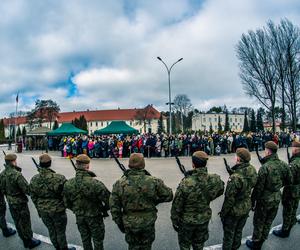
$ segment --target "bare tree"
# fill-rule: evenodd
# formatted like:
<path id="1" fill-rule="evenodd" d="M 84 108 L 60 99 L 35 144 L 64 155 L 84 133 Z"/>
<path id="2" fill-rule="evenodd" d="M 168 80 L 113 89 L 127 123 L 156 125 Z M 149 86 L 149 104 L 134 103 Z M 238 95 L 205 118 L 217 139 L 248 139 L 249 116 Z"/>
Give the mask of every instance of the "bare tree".
<path id="1" fill-rule="evenodd" d="M 283 38 L 286 47 L 285 54 L 285 59 L 287 68 L 286 81 L 285 95 L 287 100 L 287 104 L 291 117 L 291 124 L 294 131 L 296 130 L 297 122 L 297 111 L 300 99 L 300 32 L 299 28 L 295 26 L 289 21 L 285 19 L 286 20 L 282 20 L 279 28 Z"/>
<path id="2" fill-rule="evenodd" d="M 240 62 L 240 77 L 245 90 L 250 97 L 254 97 L 265 107 L 272 113 L 272 124 L 273 132 L 275 132 L 275 116 L 274 112 L 276 100 L 276 96 L 279 80 L 276 70 L 273 54 L 272 42 L 271 41 L 270 36 L 266 29 L 259 29 L 255 31 L 250 31 L 246 34 L 243 34 L 237 46 L 237 55 Z"/>
<path id="3" fill-rule="evenodd" d="M 154 110 L 153 109 L 152 105 L 147 105 L 145 108 L 137 110 L 135 117 L 136 121 L 137 120 L 144 124 L 143 125 L 144 133 L 146 133 L 146 128 L 147 122 L 149 126 L 151 122 L 151 120 L 155 114 Z"/>
<path id="4" fill-rule="evenodd" d="M 181 120 L 182 132 L 184 131 L 184 123 L 183 120 L 185 115 L 185 118 L 188 114 L 190 110 L 191 112 L 192 106 L 191 101 L 188 97 L 188 96 L 184 94 L 179 94 L 181 95 L 176 95 L 173 102 L 174 102 L 174 107 L 175 111 L 179 112 L 181 116 Z"/>

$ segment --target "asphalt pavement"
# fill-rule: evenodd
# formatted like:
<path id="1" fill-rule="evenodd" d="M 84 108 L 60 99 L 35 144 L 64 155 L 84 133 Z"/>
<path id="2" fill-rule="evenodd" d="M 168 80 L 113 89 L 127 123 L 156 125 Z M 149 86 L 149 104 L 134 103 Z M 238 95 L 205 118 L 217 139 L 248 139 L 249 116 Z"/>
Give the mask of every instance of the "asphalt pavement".
<path id="1" fill-rule="evenodd" d="M 177 235 L 171 224 L 170 213 L 171 203 L 166 203 L 158 205 L 158 218 L 156 224 L 156 238 L 152 249 L 163 250 L 175 250 L 179 249 L 177 239 Z M 164 180 L 165 184 L 172 188 L 175 194 L 177 185 L 183 177 L 177 166 L 174 158 L 152 158 L 146 160 L 146 168 L 151 174 Z M 112 159 L 93 159 L 91 162 L 91 170 L 95 172 L 98 178 L 111 190 L 114 182 L 123 175 L 121 171 Z M 223 233 L 222 226 L 218 213 L 221 209 L 224 198 L 224 195 L 211 203 L 213 214 L 209 225 L 210 235 L 205 245 L 206 249 L 221 249 Z M 112 220 L 111 217 L 105 219 L 105 235 L 104 248 L 108 250 L 124 250 L 128 248 L 123 235 Z M 297 224 L 293 229 L 289 238 L 285 239 L 279 239 L 271 234 L 262 248 L 266 250 L 281 250 L 300 249 L 298 243 L 300 232 L 300 224 Z M 54 249 L 49 240 L 47 230 L 39 217 L 31 200 L 30 199 L 29 205 L 31 216 L 32 227 L 36 237 L 40 238 L 44 242 L 36 249 Z M 23 169 L 22 173 L 28 181 L 37 173 L 37 171 L 31 159 L 32 155 L 37 160 L 42 151 L 32 151 L 18 154 L 18 165 Z M 224 182 L 226 183 L 229 177 L 223 163 L 223 157 L 225 157 L 230 165 L 234 166 L 234 154 L 210 157 L 208 165 L 208 172 L 219 174 Z M 75 173 L 70 161 L 59 156 L 59 152 L 49 152 L 53 156 L 52 165 L 52 169 L 59 173 L 65 175 L 68 179 L 73 177 Z M 75 217 L 71 211 L 67 211 L 68 215 L 67 237 L 68 243 L 77 247 L 77 249 L 82 249 L 82 245 L 80 235 L 77 228 Z M 20 249 L 24 249 L 21 241 L 17 235 L 9 238 L 4 238 L 0 234 L 0 250 Z M 249 218 L 243 231 L 243 243 L 245 242 L 246 238 L 252 235 L 253 228 L 252 224 L 253 214 L 251 211 Z M 280 225 L 282 221 L 282 208 L 281 204 L 272 226 L 273 227 Z M 191 158 L 186 157 L 182 157 L 181 161 L 188 171 L 191 167 Z M 260 165 L 255 154 L 256 153 L 252 153 L 252 163 L 258 170 Z M 286 160 L 286 150 L 280 149 L 279 154 L 281 159 Z M 14 224 L 8 209 L 7 211 L 6 216 L 8 223 Z M 121 159 L 122 163 L 127 167 L 128 159 Z M 4 158 L 1 153 L 0 162 L 1 167 L 4 162 Z M 240 249 L 247 249 L 244 243 Z M 298 214 L 300 214 L 300 208 L 298 208 Z"/>

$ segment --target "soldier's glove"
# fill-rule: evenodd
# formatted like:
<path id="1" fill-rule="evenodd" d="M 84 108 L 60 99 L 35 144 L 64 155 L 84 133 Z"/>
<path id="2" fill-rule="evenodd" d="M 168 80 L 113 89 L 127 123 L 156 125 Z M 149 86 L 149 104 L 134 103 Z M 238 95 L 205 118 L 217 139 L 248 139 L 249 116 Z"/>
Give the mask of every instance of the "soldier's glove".
<path id="1" fill-rule="evenodd" d="M 254 211 L 255 211 L 256 203 L 257 202 L 252 202 L 251 210 Z"/>
<path id="2" fill-rule="evenodd" d="M 102 217 L 105 218 L 109 217 L 109 215 L 107 211 L 103 211 L 102 213 Z"/>
<path id="3" fill-rule="evenodd" d="M 125 233 L 125 229 L 123 223 L 119 224 L 118 223 L 118 227 L 122 233 Z"/>
<path id="4" fill-rule="evenodd" d="M 225 216 L 221 210 L 218 214 L 219 215 L 222 222 L 223 224 Z"/>
<path id="5" fill-rule="evenodd" d="M 176 232 L 178 232 L 179 228 L 179 226 L 174 224 L 173 223 L 173 227 Z"/>

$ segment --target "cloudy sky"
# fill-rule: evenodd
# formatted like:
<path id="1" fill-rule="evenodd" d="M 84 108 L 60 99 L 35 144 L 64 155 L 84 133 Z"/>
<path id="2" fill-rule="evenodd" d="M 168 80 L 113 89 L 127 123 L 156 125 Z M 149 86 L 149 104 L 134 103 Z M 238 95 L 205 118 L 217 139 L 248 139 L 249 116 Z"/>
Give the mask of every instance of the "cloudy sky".
<path id="1" fill-rule="evenodd" d="M 19 105 L 21 110 L 28 110 L 32 108 L 36 99 L 52 99 L 59 103 L 62 111 L 93 109 L 124 108 L 142 107 L 148 104 L 154 104 L 159 110 L 167 110 L 168 92 L 167 72 L 164 65 L 155 57 L 159 56 L 169 65 L 182 57 L 185 58 L 174 67 L 171 74 L 172 96 L 179 94 L 187 94 L 196 108 L 205 110 L 212 106 L 225 104 L 229 107 L 256 105 L 256 101 L 245 96 L 238 76 L 238 63 L 235 51 L 235 47 L 242 33 L 264 26 L 269 19 L 277 22 L 286 17 L 296 24 L 300 23 L 300 0 L 294 0 L 122 0 L 2 0 L 0 4 L 0 116 L 5 116 L 14 111 L 16 94 L 19 91 Z"/>

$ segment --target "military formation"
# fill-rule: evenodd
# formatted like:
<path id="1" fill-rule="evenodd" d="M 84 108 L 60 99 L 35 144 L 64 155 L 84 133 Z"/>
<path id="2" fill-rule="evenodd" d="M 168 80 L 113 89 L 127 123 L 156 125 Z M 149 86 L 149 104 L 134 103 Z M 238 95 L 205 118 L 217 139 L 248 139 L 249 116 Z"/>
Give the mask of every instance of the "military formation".
<path id="1" fill-rule="evenodd" d="M 43 154 L 39 157 L 38 172 L 28 183 L 22 174 L 22 170 L 17 164 L 17 155 L 8 153 L 5 157 L 5 168 L 0 175 L 0 226 L 4 237 L 9 237 L 17 233 L 22 240 L 25 248 L 33 249 L 42 243 L 33 237 L 28 206 L 28 196 L 30 196 L 37 210 L 39 216 L 47 228 L 53 246 L 59 250 L 76 249 L 67 245 L 66 234 L 67 218 L 66 209 L 70 209 L 75 215 L 84 250 L 104 249 L 103 242 L 105 235 L 104 219 L 110 210 L 113 220 L 125 237 L 129 250 L 150 250 L 155 239 L 155 223 L 157 219 L 157 205 L 164 202 L 172 202 L 171 213 L 171 220 L 178 237 L 178 243 L 181 250 L 192 249 L 196 250 L 203 249 L 205 242 L 209 237 L 208 225 L 213 213 L 209 203 L 224 194 L 224 184 L 219 175 L 208 173 L 207 165 L 209 158 L 204 151 L 195 151 L 192 156 L 192 162 L 193 170 L 185 172 L 185 176 L 179 184 L 173 199 L 172 189 L 166 186 L 162 180 L 151 175 L 145 168 L 145 161 L 143 155 L 139 153 L 131 154 L 127 170 L 123 165 L 124 174 L 113 186 L 111 193 L 103 183 L 95 178 L 97 176 L 90 169 L 90 158 L 84 154 L 77 156 L 75 165 L 76 176 L 68 180 L 51 169 L 52 158 L 47 154 Z M 237 149 L 235 157 L 236 166 L 230 167 L 225 160 L 226 169 L 230 175 L 226 185 L 224 202 L 219 214 L 223 225 L 223 249 L 234 250 L 240 248 L 243 229 L 249 216 L 250 210 L 254 211 L 252 240 L 247 240 L 246 245 L 251 249 L 259 250 L 267 238 L 281 200 L 283 207 L 283 224 L 281 229 L 272 231 L 274 235 L 284 238 L 289 236 L 291 229 L 296 223 L 296 213 L 300 197 L 300 143 L 296 142 L 292 143 L 292 156 L 287 164 L 279 159 L 277 153 L 278 146 L 274 142 L 270 141 L 265 144 L 265 158 L 260 158 L 261 166 L 257 174 L 255 167 L 250 164 L 251 156 L 250 152 L 244 148 Z M 8 227 L 5 218 L 6 207 L 4 195 L 16 227 L 16 231 Z"/>

